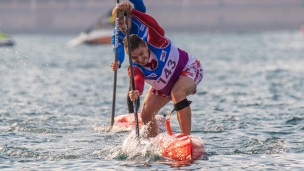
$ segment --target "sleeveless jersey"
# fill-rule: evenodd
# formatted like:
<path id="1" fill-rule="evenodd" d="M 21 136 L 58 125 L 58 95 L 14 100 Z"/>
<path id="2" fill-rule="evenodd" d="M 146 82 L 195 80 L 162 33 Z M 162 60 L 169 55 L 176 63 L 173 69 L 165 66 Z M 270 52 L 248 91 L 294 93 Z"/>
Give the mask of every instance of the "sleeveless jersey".
<path id="1" fill-rule="evenodd" d="M 160 48 L 155 47 L 149 43 L 147 41 L 148 47 L 150 50 L 150 56 L 154 54 L 157 60 L 157 65 L 155 69 L 151 70 L 145 67 L 140 65 L 133 62 L 134 67 L 135 67 L 139 68 L 144 75 L 145 79 L 145 81 L 155 89 L 165 94 L 166 95 L 170 95 L 172 88 L 187 64 L 188 60 L 188 56 L 186 52 L 179 49 L 173 44 L 170 42 L 166 47 Z"/>

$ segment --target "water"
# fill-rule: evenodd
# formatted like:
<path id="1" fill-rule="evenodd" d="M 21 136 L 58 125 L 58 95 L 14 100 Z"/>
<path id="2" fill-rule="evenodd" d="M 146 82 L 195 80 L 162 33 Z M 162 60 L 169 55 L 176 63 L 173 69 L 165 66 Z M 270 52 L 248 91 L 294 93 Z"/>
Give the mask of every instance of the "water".
<path id="1" fill-rule="evenodd" d="M 110 45 L 98 46 L 80 46 L 69 50 L 64 44 L 71 39 L 73 35 L 15 35 L 16 47 L 0 47 L 0 170 L 7 170 L 304 170 L 304 35 L 298 32 L 262 32 L 264 33 L 229 34 L 171 33 L 167 35 L 180 47 L 188 51 L 202 62 L 206 74 L 198 89 L 197 94 L 189 97 L 192 101 L 193 119 L 192 134 L 201 138 L 205 144 L 207 155 L 191 163 L 184 163 L 168 161 L 148 151 L 137 149 L 135 154 L 122 153 L 124 144 L 130 132 L 105 132 L 101 130 L 110 124 L 112 100 L 113 73 L 110 67 L 113 56 Z M 127 73 L 127 58 L 118 73 L 116 108 L 116 114 L 127 114 L 126 98 L 128 81 Z M 172 131 L 179 132 L 177 120 L 175 115 L 171 120 Z M 161 112 L 172 110 L 172 104 L 168 104 Z"/>

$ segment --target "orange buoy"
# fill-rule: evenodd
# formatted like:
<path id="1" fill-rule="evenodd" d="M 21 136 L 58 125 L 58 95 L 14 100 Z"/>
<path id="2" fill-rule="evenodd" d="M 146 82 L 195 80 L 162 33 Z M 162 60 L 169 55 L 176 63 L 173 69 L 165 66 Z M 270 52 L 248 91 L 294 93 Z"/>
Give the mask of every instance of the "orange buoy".
<path id="1" fill-rule="evenodd" d="M 197 159 L 201 157 L 204 153 L 204 146 L 202 141 L 199 137 L 189 136 L 182 134 L 173 134 L 172 136 L 163 134 L 160 138 L 160 154 L 164 157 L 175 160 L 180 161 L 189 161 Z M 167 138 L 167 137 L 171 137 L 172 138 Z"/>
<path id="2" fill-rule="evenodd" d="M 304 23 L 301 27 L 301 31 L 304 35 Z"/>

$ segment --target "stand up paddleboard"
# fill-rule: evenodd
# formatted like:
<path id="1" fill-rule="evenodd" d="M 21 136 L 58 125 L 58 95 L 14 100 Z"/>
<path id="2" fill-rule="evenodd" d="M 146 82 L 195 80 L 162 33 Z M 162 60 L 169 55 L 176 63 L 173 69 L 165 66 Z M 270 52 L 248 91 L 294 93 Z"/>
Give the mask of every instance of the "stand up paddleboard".
<path id="1" fill-rule="evenodd" d="M 160 138 L 160 147 L 159 152 L 160 150 L 160 155 L 166 158 L 178 161 L 190 161 L 198 159 L 204 154 L 204 145 L 202 141 L 199 137 L 194 136 L 190 136 L 182 134 L 176 134 L 170 135 L 166 133 L 159 134 Z"/>
<path id="2" fill-rule="evenodd" d="M 136 125 L 136 123 L 135 118 L 133 113 L 129 114 L 119 115 L 114 118 L 114 123 L 113 128 L 119 128 L 119 130 L 124 131 L 129 131 L 134 129 Z M 159 129 L 164 131 L 166 130 L 165 121 L 165 117 L 161 115 L 155 115 L 155 118 L 158 125 Z M 142 123 L 142 121 L 140 113 L 138 113 L 138 120 L 139 126 L 141 129 Z"/>
<path id="3" fill-rule="evenodd" d="M 170 115 L 170 116 L 166 121 L 166 125 L 168 132 L 169 133 L 163 133 L 159 135 L 160 153 L 160 155 L 166 158 L 167 158 L 178 161 L 190 161 L 198 159 L 204 154 L 204 146 L 203 141 L 199 138 L 201 137 L 185 135 L 184 134 L 178 133 L 173 134 L 170 124 L 170 119 L 172 115 L 172 111 Z"/>
<path id="4" fill-rule="evenodd" d="M 159 155 L 163 157 L 171 160 L 180 161 L 192 161 L 200 158 L 204 153 L 204 146 L 203 142 L 200 137 L 194 136 L 190 136 L 179 133 L 173 134 L 170 124 L 170 117 L 166 120 L 164 116 L 156 115 L 156 119 L 158 126 L 160 130 L 164 131 L 168 130 L 168 133 L 164 132 L 160 134 L 156 137 L 146 141 L 140 140 L 142 145 L 148 145 L 151 143 L 155 144 L 159 144 L 157 148 L 158 148 Z M 134 130 L 135 126 L 135 119 L 134 114 L 126 114 L 120 115 L 115 117 L 114 122 L 113 129 L 118 130 L 125 131 L 129 131 Z M 139 112 L 139 126 L 142 127 L 142 120 Z"/>

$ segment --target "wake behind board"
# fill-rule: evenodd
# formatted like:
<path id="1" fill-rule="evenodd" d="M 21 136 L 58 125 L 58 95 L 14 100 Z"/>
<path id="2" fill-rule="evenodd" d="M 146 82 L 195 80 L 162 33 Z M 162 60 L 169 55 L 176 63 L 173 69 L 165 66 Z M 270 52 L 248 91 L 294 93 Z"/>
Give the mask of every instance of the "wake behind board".
<path id="1" fill-rule="evenodd" d="M 129 114 L 119 115 L 114 118 L 114 121 L 113 130 L 126 131 L 130 131 L 134 129 L 136 124 L 134 114 L 130 113 L 132 114 Z M 165 121 L 165 117 L 161 115 L 155 115 L 155 118 L 157 123 L 160 130 L 166 130 Z M 142 123 L 142 121 L 140 113 L 138 113 L 138 120 L 139 126 L 141 129 Z"/>
<path id="2" fill-rule="evenodd" d="M 159 151 L 160 151 L 160 155 L 166 158 L 167 158 L 178 161 L 190 161 L 198 159 L 204 154 L 204 145 L 202 140 L 198 137 L 194 136 L 190 136 L 182 134 L 173 134 L 171 137 L 168 133 L 163 133 L 159 135 L 159 142 L 160 146 Z"/>

